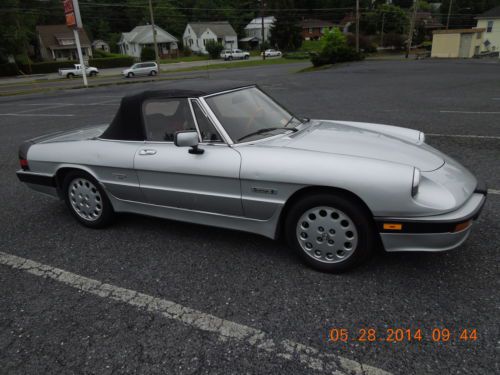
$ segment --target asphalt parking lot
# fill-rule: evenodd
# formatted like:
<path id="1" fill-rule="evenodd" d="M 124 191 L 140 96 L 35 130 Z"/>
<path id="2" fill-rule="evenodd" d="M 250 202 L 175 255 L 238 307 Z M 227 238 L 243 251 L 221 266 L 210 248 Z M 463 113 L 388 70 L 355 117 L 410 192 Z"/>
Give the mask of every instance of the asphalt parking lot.
<path id="1" fill-rule="evenodd" d="M 491 374 L 500 372 L 499 302 L 500 184 L 500 61 L 445 61 L 422 60 L 418 61 L 367 61 L 309 73 L 296 73 L 297 66 L 281 65 L 210 72 L 210 78 L 255 81 L 295 113 L 309 117 L 382 123 L 420 129 L 427 134 L 427 142 L 457 159 L 487 183 L 490 190 L 489 198 L 469 240 L 458 250 L 437 254 L 378 254 L 360 268 L 341 276 L 318 273 L 299 263 L 282 244 L 252 234 L 124 214 L 113 226 L 103 231 L 84 228 L 72 218 L 63 203 L 29 190 L 17 180 L 17 148 L 21 141 L 48 132 L 111 121 L 122 95 L 146 89 L 168 87 L 168 81 L 0 98 L 1 213 L 0 272 L 0 372 L 9 374 L 72 373 L 118 374 L 127 373 L 167 373 L 190 374 L 223 373 L 266 373 L 417 374 Z M 331 343 L 324 338 L 331 327 L 346 328 L 354 339 L 362 328 L 373 328 L 381 338 L 392 328 L 422 329 L 423 341 Z M 450 341 L 433 342 L 432 330 L 450 330 Z M 460 341 L 458 337 L 464 329 L 477 331 L 477 340 Z"/>

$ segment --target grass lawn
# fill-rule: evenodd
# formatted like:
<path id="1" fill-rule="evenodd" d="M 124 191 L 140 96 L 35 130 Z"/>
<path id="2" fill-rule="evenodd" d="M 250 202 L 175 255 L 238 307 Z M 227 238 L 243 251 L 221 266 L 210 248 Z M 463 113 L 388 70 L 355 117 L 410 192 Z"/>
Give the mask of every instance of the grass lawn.
<path id="1" fill-rule="evenodd" d="M 196 71 L 200 71 L 216 69 L 224 69 L 239 68 L 256 66 L 263 65 L 272 65 L 283 64 L 296 63 L 299 61 L 290 59 L 282 58 L 277 59 L 255 60 L 251 60 L 235 61 L 227 63 L 220 63 L 210 64 L 202 66 L 191 67 L 172 70 L 164 71 L 164 74 L 179 72 Z"/>
<path id="2" fill-rule="evenodd" d="M 208 60 L 210 59 L 209 55 L 196 55 L 192 55 L 187 57 L 181 57 L 170 59 L 164 59 L 160 60 L 160 64 L 165 64 L 183 62 L 199 61 Z"/>

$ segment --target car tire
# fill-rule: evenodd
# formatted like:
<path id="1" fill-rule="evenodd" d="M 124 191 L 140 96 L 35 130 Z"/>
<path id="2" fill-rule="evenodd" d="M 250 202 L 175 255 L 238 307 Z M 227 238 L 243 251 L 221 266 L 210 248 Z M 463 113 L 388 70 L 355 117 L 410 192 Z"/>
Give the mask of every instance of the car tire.
<path id="1" fill-rule="evenodd" d="M 233 60 L 233 56 L 230 56 L 226 59 L 230 61 Z"/>
<path id="2" fill-rule="evenodd" d="M 156 76 L 157 72 L 154 70 L 153 69 L 150 73 L 150 76 Z"/>
<path id="3" fill-rule="evenodd" d="M 338 273 L 346 271 L 358 265 L 369 258 L 373 252 L 376 242 L 376 234 L 370 214 L 367 209 L 345 194 L 329 194 L 323 193 L 309 196 L 295 203 L 287 213 L 284 226 L 286 239 L 288 244 L 305 264 L 319 271 L 333 273 Z"/>
<path id="4" fill-rule="evenodd" d="M 130 72 L 127 74 L 127 78 L 131 78 L 135 75 L 131 72 Z"/>
<path id="5" fill-rule="evenodd" d="M 74 78 L 74 74 L 72 73 L 68 73 L 66 77 L 69 79 L 70 79 Z"/>
<path id="6" fill-rule="evenodd" d="M 97 73 L 93 71 L 92 72 L 91 71 L 89 75 L 91 76 L 89 77 L 94 77 L 98 74 Z"/>
<path id="7" fill-rule="evenodd" d="M 248 54 L 247 56 L 246 54 L 244 57 L 245 60 L 248 60 L 249 58 Z"/>
<path id="8" fill-rule="evenodd" d="M 87 227 L 94 228 L 103 228 L 111 224 L 115 216 L 113 208 L 104 190 L 98 182 L 90 175 L 83 171 L 71 171 L 64 178 L 62 186 L 62 191 L 67 206 L 74 217 L 82 224 Z"/>

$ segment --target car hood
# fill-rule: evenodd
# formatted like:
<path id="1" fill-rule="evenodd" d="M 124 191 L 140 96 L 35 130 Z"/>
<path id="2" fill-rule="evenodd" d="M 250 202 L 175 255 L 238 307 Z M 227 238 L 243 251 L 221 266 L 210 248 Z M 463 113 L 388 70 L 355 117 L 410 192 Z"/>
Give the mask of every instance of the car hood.
<path id="1" fill-rule="evenodd" d="M 351 156 L 381 160 L 413 166 L 418 168 L 422 171 L 431 171 L 439 168 L 445 163 L 441 154 L 423 142 L 425 136 L 420 131 L 392 126 L 376 124 L 337 121 L 313 120 L 301 130 L 283 139 L 272 142 L 283 147 Z"/>

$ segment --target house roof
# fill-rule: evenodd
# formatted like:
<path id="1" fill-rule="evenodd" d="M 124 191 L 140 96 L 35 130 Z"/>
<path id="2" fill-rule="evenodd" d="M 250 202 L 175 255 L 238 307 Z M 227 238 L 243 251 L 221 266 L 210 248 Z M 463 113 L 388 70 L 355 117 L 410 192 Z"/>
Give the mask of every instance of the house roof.
<path id="1" fill-rule="evenodd" d="M 262 17 L 257 17 L 250 21 L 245 27 L 245 29 L 249 30 L 250 29 L 258 29 L 262 27 Z M 269 26 L 273 24 L 276 20 L 277 19 L 273 16 L 268 16 L 264 17 L 264 24 L 265 26 Z"/>
<path id="2" fill-rule="evenodd" d="M 40 25 L 36 26 L 36 31 L 40 38 L 43 45 L 47 48 L 75 48 L 71 46 L 73 45 L 63 46 L 60 45 L 57 39 L 74 39 L 74 35 L 73 30 L 63 24 L 61 25 Z M 84 29 L 78 29 L 80 40 L 81 45 L 85 47 L 90 45 L 90 41 Z"/>
<path id="3" fill-rule="evenodd" d="M 216 21 L 214 22 L 195 22 L 189 23 L 195 34 L 198 36 L 200 35 L 208 29 L 210 29 L 215 35 L 220 36 L 237 36 L 235 31 L 228 21 Z"/>
<path id="4" fill-rule="evenodd" d="M 470 29 L 457 29 L 439 30 L 435 30 L 434 29 L 433 34 L 463 34 L 476 33 L 483 32 L 486 30 L 483 28 L 472 28 Z"/>
<path id="5" fill-rule="evenodd" d="M 160 90 L 144 91 L 123 97 L 121 103 L 113 120 L 106 130 L 102 133 L 101 138 L 106 139 L 142 141 L 146 139 L 145 127 L 143 121 L 142 110 L 144 101 L 151 99 L 186 98 L 204 96 L 225 91 L 255 85 L 251 83 L 220 80 L 198 79 L 183 81 L 175 82 L 169 85 L 167 89 Z"/>
<path id="6" fill-rule="evenodd" d="M 154 42 L 153 38 L 152 25 L 144 25 L 140 26 L 137 26 L 129 32 L 123 32 L 119 43 L 128 42 L 128 43 L 145 44 L 151 44 Z M 172 35 L 155 24 L 156 36 L 157 42 L 160 43 L 178 42 L 177 38 Z"/>
<path id="7" fill-rule="evenodd" d="M 500 6 L 497 6 L 487 11 L 476 17 L 476 19 L 493 18 L 500 18 Z"/>
<path id="8" fill-rule="evenodd" d="M 333 22 L 316 19 L 305 19 L 301 21 L 300 20 L 299 25 L 303 28 L 319 28 L 330 27 L 337 26 Z"/>

